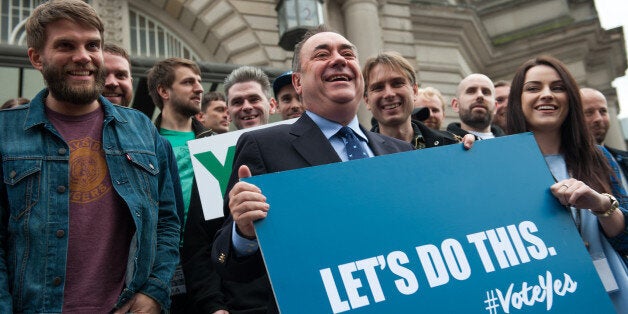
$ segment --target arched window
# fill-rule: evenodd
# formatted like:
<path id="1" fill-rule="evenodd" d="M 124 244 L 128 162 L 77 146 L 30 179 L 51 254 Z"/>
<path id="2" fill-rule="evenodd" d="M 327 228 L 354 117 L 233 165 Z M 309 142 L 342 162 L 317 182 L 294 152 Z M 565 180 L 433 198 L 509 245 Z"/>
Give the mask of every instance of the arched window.
<path id="1" fill-rule="evenodd" d="M 26 54 L 26 37 L 25 24 L 34 9 L 47 0 L 0 0 L 0 51 L 0 92 L 0 103 L 9 98 L 22 97 L 31 97 L 44 87 L 44 82 L 40 73 L 31 67 Z M 181 57 L 200 62 L 198 55 L 194 53 L 190 46 L 184 43 L 161 23 L 143 14 L 130 9 L 129 12 L 131 49 L 130 54 L 135 57 L 161 58 L 172 57 Z M 88 0 L 87 4 L 93 2 Z"/>
<path id="2" fill-rule="evenodd" d="M 7 44 L 26 46 L 26 41 L 25 24 L 33 9 L 43 2 L 43 0 L 0 0 L 0 42 Z"/>
<path id="3" fill-rule="evenodd" d="M 138 56 L 158 58 L 175 57 L 180 57 L 190 59 L 198 62 L 200 59 L 193 51 L 190 47 L 180 40 L 176 35 L 171 32 L 159 22 L 147 16 L 133 10 L 129 11 L 130 27 L 131 55 Z"/>

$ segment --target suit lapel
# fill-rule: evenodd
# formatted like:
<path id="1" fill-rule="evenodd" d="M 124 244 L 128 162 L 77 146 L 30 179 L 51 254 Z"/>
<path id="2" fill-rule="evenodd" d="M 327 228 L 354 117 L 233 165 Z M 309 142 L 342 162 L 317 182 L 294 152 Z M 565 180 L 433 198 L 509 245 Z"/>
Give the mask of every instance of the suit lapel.
<path id="1" fill-rule="evenodd" d="M 361 127 L 364 133 L 369 141 L 369 146 L 373 152 L 375 156 L 378 156 L 388 154 L 394 151 L 394 147 L 381 136 L 377 136 L 376 133 L 370 132 Z"/>
<path id="2" fill-rule="evenodd" d="M 341 160 L 323 133 L 307 114 L 303 114 L 292 126 L 290 132 L 295 138 L 292 143 L 293 146 L 298 153 L 312 166 L 327 164 L 341 161 Z"/>

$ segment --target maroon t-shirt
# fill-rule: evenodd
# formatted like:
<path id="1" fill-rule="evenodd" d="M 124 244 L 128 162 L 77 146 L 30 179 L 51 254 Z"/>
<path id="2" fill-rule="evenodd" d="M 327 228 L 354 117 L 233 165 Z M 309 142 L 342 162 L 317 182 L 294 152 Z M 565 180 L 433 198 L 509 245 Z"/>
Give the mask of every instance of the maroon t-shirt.
<path id="1" fill-rule="evenodd" d="M 85 115 L 77 116 L 68 116 L 46 109 L 47 116 L 69 146 L 70 150 L 69 172 L 70 184 L 69 189 L 70 193 L 68 246 L 63 306 L 63 313 L 107 313 L 113 308 L 124 286 L 125 276 L 130 242 L 135 228 L 127 207 L 114 191 L 109 174 L 102 145 L 103 110 L 99 109 Z"/>

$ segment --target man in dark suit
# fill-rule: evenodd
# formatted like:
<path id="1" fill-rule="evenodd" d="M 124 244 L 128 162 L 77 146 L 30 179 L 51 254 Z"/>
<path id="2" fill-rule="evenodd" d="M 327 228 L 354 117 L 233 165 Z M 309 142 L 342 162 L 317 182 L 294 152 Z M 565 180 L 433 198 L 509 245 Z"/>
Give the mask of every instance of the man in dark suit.
<path id="1" fill-rule="evenodd" d="M 278 313 L 255 236 L 253 222 L 267 216 L 269 208 L 266 198 L 257 186 L 237 180 L 248 176 L 344 161 L 351 159 L 338 132 L 343 127 L 347 125 L 359 140 L 359 144 L 368 156 L 374 156 L 413 150 L 409 143 L 367 131 L 359 125 L 356 114 L 364 92 L 364 86 L 355 46 L 341 35 L 321 28 L 306 34 L 303 40 L 295 47 L 292 82 L 307 110 L 294 124 L 278 126 L 243 134 L 238 141 L 234 161 L 234 169 L 229 183 L 226 208 L 228 217 L 222 229 L 217 233 L 212 252 L 212 258 L 220 274 L 227 280 L 236 280 L 250 283 L 248 297 L 242 299 L 242 308 L 230 308 L 230 313 Z"/>

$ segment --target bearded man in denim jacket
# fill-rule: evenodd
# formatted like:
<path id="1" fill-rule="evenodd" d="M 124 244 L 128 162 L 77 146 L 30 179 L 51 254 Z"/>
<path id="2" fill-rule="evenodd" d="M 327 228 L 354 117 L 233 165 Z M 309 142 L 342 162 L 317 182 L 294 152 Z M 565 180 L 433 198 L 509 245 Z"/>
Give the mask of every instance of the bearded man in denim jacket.
<path id="1" fill-rule="evenodd" d="M 0 287 L 0 308 L 3 313 L 87 313 L 130 312 L 157 313 L 169 309 L 169 283 L 178 260 L 179 222 L 175 209 L 172 182 L 167 166 L 166 152 L 156 130 L 147 117 L 138 111 L 113 105 L 100 95 L 104 87 L 103 44 L 103 24 L 94 10 L 81 0 L 51 0 L 42 4 L 34 10 L 26 25 L 29 58 L 33 67 L 41 71 L 47 86 L 26 106 L 0 112 L 0 178 Z"/>

